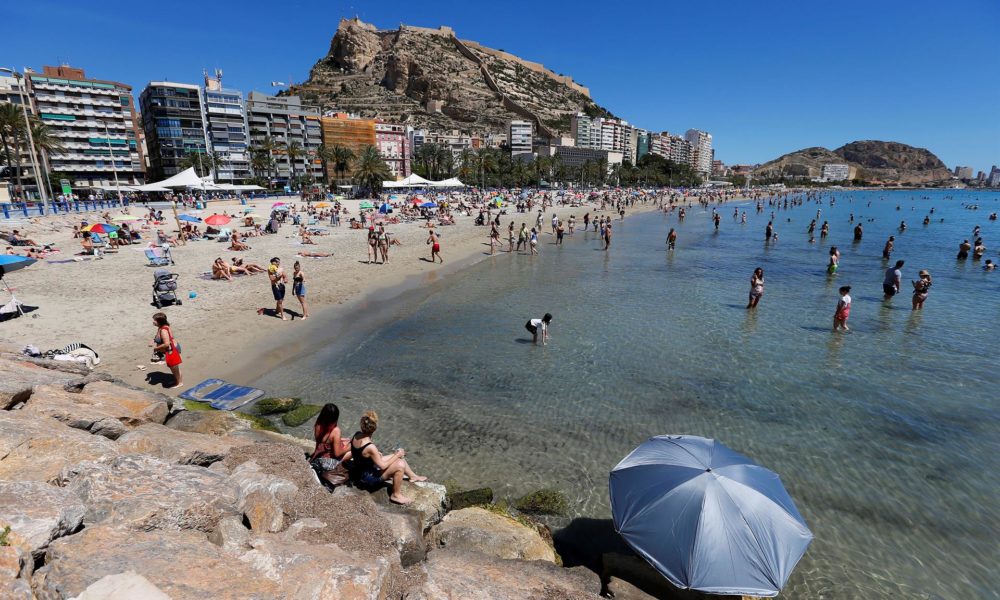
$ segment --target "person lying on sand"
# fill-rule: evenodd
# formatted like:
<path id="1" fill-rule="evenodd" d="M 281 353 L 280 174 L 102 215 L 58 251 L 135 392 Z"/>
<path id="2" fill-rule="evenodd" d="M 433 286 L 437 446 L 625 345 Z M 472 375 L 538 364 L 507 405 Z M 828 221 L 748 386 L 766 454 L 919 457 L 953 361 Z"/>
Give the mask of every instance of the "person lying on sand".
<path id="1" fill-rule="evenodd" d="M 228 264 L 220 257 L 213 262 L 212 269 L 212 279 L 225 279 L 232 282 L 232 270 Z"/>
<path id="2" fill-rule="evenodd" d="M 306 251 L 299 251 L 296 256 L 303 257 L 312 257 L 317 258 L 334 256 L 332 253 L 314 252 Z"/>
<path id="3" fill-rule="evenodd" d="M 40 246 L 37 242 L 32 239 L 26 238 L 20 235 L 19 230 L 13 230 L 10 236 L 9 241 L 12 246 Z"/>
<path id="4" fill-rule="evenodd" d="M 232 263 L 233 267 L 239 267 L 245 270 L 249 274 L 253 274 L 266 271 L 266 269 L 259 265 L 255 263 L 248 263 L 243 261 L 245 260 L 232 257 Z"/>

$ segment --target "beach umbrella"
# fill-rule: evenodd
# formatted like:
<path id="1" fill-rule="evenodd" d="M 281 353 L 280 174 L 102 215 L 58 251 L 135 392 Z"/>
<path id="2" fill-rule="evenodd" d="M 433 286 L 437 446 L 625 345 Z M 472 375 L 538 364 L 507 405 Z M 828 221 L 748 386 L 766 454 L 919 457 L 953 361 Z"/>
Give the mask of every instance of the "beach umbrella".
<path id="1" fill-rule="evenodd" d="M 0 255 L 0 268 L 2 268 L 4 273 L 9 273 L 26 267 L 37 262 L 35 259 L 19 255 Z"/>
<path id="2" fill-rule="evenodd" d="M 274 202 L 276 203 L 272 204 L 272 208 L 275 208 L 280 206 L 284 206 L 287 204 L 284 202 Z"/>
<path id="3" fill-rule="evenodd" d="M 204 223 L 211 226 L 220 226 L 228 224 L 231 220 L 231 217 L 224 215 L 214 214 L 204 219 Z"/>
<path id="4" fill-rule="evenodd" d="M 435 208 L 439 205 L 433 202 L 426 202 L 422 204 L 420 204 L 420 208 Z"/>
<path id="5" fill-rule="evenodd" d="M 361 209 L 367 209 L 374 208 L 374 204 L 372 202 L 368 201 L 364 201 L 359 204 Z"/>
<path id="6" fill-rule="evenodd" d="M 289 210 L 287 206 L 275 206 L 277 207 L 273 207 L 273 211 L 280 212 L 289 212 Z"/>
<path id="7" fill-rule="evenodd" d="M 105 223 L 95 223 L 85 227 L 80 230 L 84 232 L 95 233 L 109 233 L 117 231 L 120 228 L 117 226 Z"/>
<path id="8" fill-rule="evenodd" d="M 715 440 L 694 436 L 655 436 L 635 449 L 611 471 L 609 484 L 614 527 L 627 543 L 675 586 L 714 594 L 774 597 L 785 583 L 813 537 L 777 475 Z"/>
<path id="9" fill-rule="evenodd" d="M 118 215 L 112 218 L 112 221 L 117 222 L 127 222 L 139 220 L 143 217 L 130 215 L 126 215 Z"/>
<path id="10" fill-rule="evenodd" d="M 320 202 L 313 204 L 314 207 L 319 208 L 325 208 L 330 206 L 332 205 L 328 202 Z"/>
<path id="11" fill-rule="evenodd" d="M 201 222 L 200 218 L 196 216 L 186 214 L 178 215 L 178 220 L 188 222 Z"/>

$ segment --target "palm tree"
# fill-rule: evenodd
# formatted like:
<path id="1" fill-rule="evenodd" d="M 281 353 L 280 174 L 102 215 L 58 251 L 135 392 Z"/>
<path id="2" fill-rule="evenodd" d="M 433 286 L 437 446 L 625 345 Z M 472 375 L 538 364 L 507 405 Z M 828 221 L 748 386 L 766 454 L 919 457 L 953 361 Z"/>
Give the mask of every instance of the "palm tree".
<path id="1" fill-rule="evenodd" d="M 334 166 L 334 170 L 337 175 L 337 182 L 343 179 L 345 174 L 350 168 L 351 164 L 356 158 L 354 153 L 351 149 L 344 146 L 336 145 L 331 149 L 331 155 Z"/>
<path id="2" fill-rule="evenodd" d="M 355 181 L 361 189 L 367 191 L 373 198 L 382 190 L 382 182 L 390 177 L 390 170 L 375 146 L 366 146 L 361 152 L 355 165 L 354 174 Z"/>
<path id="3" fill-rule="evenodd" d="M 459 156 L 459 164 L 458 177 L 469 180 L 476 175 L 476 170 L 477 155 L 472 149 L 463 149 Z"/>
<path id="4" fill-rule="evenodd" d="M 50 198 L 54 198 L 50 180 L 48 176 L 49 169 L 48 160 L 48 155 L 53 152 L 58 153 L 64 151 L 65 147 L 61 139 L 55 136 L 53 130 L 46 124 L 36 117 L 32 117 L 30 122 L 32 137 L 36 149 L 40 151 L 41 159 L 41 171 L 40 176 L 47 186 Z M 110 159 L 114 160 L 113 155 Z"/>
<path id="5" fill-rule="evenodd" d="M 295 166 L 296 161 L 306 153 L 301 143 L 293 141 L 286 144 L 285 151 L 289 166 L 289 186 L 291 186 L 296 177 Z"/>
<path id="6" fill-rule="evenodd" d="M 214 181 L 218 183 L 219 181 L 219 177 L 218 173 L 219 169 L 223 167 L 228 160 L 227 155 L 217 151 L 209 151 L 204 156 L 208 158 L 207 162 L 210 166 Z"/>
<path id="7" fill-rule="evenodd" d="M 14 172 L 18 193 L 23 193 L 21 178 L 21 138 L 23 137 L 24 125 L 22 110 L 17 105 L 10 103 L 1 103 L 0 108 L 0 136 L 7 164 L 15 167 Z"/>
<path id="8" fill-rule="evenodd" d="M 252 147 L 250 151 L 253 156 L 252 163 L 256 174 L 263 173 L 268 179 L 268 187 L 273 181 L 273 174 L 275 167 L 275 162 L 274 155 L 279 144 L 270 136 L 266 136 Z"/>
<path id="9" fill-rule="evenodd" d="M 313 158 L 320 161 L 323 166 L 324 177 L 327 179 L 328 183 L 330 183 L 328 168 L 328 163 L 333 161 L 332 153 L 333 155 L 332 149 L 325 144 L 321 143 L 316 149 L 313 154 Z"/>
<path id="10" fill-rule="evenodd" d="M 498 166 L 495 152 L 492 149 L 483 147 L 477 151 L 478 157 L 478 163 L 480 174 L 481 187 L 486 187 L 486 176 L 496 172 Z"/>
<path id="11" fill-rule="evenodd" d="M 197 151 L 189 151 L 180 162 L 180 168 L 185 169 L 193 167 L 196 173 L 199 177 L 204 177 L 210 174 L 214 166 L 210 155 L 206 153 Z"/>

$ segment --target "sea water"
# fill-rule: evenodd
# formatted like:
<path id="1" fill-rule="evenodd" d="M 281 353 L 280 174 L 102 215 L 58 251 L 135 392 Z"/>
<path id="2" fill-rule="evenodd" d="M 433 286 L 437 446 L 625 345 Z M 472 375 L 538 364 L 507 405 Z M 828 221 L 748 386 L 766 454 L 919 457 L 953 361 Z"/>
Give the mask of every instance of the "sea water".
<path id="1" fill-rule="evenodd" d="M 1000 458 L 997 343 L 1000 338 L 1000 273 L 983 272 L 980 261 L 956 261 L 958 246 L 980 224 L 990 258 L 1000 260 L 1000 224 L 987 218 L 1000 208 L 1000 193 L 963 191 L 867 192 L 839 190 L 825 193 L 822 203 L 760 213 L 748 201 L 720 206 L 721 228 L 715 232 L 709 208 L 689 207 L 686 219 L 657 212 L 615 220 L 613 246 L 604 253 L 596 233 L 578 232 L 559 247 L 549 234 L 541 235 L 539 256 L 499 254 L 438 283 L 406 294 L 389 309 L 384 326 L 315 351 L 264 376 L 257 385 L 316 403 L 337 402 L 348 434 L 362 411 L 373 408 L 382 416 L 376 439 L 385 449 L 403 446 L 418 473 L 465 487 L 492 486 L 499 497 L 514 497 L 537 488 L 555 488 L 570 498 L 571 517 L 609 518 L 607 473 L 628 452 L 654 434 L 689 434 L 715 438 L 780 474 L 816 537 L 782 594 L 790 598 L 995 598 L 998 594 Z M 905 259 L 901 294 L 886 303 L 882 296 L 882 246 L 890 234 L 897 238 L 891 261 Z M 853 285 L 849 334 L 830 332 L 840 285 Z M 922 312 L 911 311 L 910 282 L 922 268 L 930 270 L 934 283 Z M 552 339 L 547 347 L 532 346 L 524 322 L 552 312 Z M 756 311 L 745 310 L 751 272 L 760 265 L 765 270 L 766 292 Z M 826 275 L 827 255 L 832 244 L 843 254 L 838 274 Z M 764 229 L 773 211 L 778 240 L 765 244 Z M 680 233 L 676 250 L 666 251 L 664 241 L 671 226 Z M 583 208 L 557 208 L 560 218 L 582 217 Z M 864 240 L 853 243 L 853 225 L 863 223 Z M 830 237 L 819 238 L 822 221 L 830 221 Z M 746 225 L 732 215 L 734 208 L 748 213 Z M 817 217 L 814 244 L 805 229 Z M 518 225 L 529 216 L 513 215 Z"/>

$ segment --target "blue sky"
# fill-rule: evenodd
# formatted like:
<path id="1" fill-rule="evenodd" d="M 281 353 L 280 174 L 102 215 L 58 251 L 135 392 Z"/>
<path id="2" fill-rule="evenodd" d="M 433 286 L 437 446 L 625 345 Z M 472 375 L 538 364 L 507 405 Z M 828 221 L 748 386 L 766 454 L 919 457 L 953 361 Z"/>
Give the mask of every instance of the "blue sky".
<path id="1" fill-rule="evenodd" d="M 340 17 L 356 15 L 385 29 L 403 23 L 426 26 L 451 25 L 458 35 L 538 61 L 587 85 L 596 101 L 639 127 L 673 132 L 695 127 L 713 133 L 718 157 L 728 163 L 764 161 L 808 145 L 834 148 L 857 139 L 893 140 L 931 149 L 950 167 L 960 164 L 983 170 L 1000 163 L 1000 5 L 997 0 L 844 0 L 836 2 L 746 0 L 607 2 L 550 0 L 487 2 L 472 0 L 227 1 L 217 0 L 122 3 L 36 0 L 8 5 L 0 46 L 0 64 L 17 67 L 64 63 L 85 68 L 89 76 L 126 82 L 139 91 L 148 81 L 162 79 L 198 83 L 203 68 L 224 68 L 226 87 L 270 91 L 271 80 L 304 80 L 315 61 L 325 54 Z"/>

